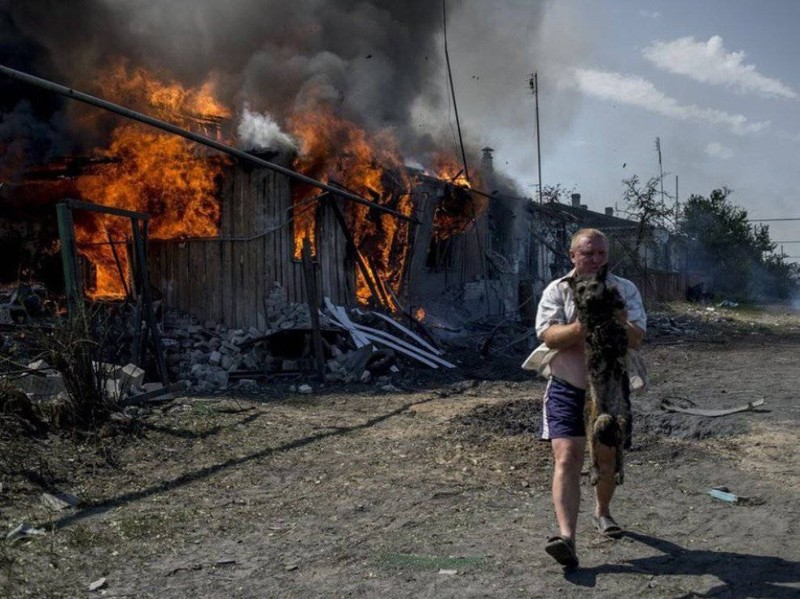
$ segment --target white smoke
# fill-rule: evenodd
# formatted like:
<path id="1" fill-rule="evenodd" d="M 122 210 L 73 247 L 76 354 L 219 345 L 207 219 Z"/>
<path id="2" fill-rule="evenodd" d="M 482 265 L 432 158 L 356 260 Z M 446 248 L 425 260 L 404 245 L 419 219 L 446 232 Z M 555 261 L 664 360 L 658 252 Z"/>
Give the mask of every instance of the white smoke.
<path id="1" fill-rule="evenodd" d="M 237 134 L 240 146 L 246 149 L 265 149 L 291 151 L 297 151 L 298 146 L 295 140 L 289 135 L 282 131 L 276 121 L 267 113 L 261 114 L 250 110 L 248 105 L 245 105 L 242 116 L 237 128 Z"/>

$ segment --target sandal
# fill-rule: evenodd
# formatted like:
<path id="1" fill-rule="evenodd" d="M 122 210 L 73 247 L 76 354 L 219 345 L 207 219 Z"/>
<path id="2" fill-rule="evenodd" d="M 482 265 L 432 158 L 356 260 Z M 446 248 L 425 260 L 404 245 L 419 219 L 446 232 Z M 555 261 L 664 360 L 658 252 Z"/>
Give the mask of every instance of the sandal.
<path id="1" fill-rule="evenodd" d="M 566 537 L 558 536 L 554 536 L 549 539 L 545 548 L 546 552 L 554 558 L 560 564 L 567 569 L 577 568 L 579 563 L 575 550 L 575 545 L 573 540 Z"/>
<path id="2" fill-rule="evenodd" d="M 620 538 L 624 532 L 620 526 L 615 521 L 611 516 L 594 516 L 593 520 L 599 533 L 607 537 L 614 539 Z"/>

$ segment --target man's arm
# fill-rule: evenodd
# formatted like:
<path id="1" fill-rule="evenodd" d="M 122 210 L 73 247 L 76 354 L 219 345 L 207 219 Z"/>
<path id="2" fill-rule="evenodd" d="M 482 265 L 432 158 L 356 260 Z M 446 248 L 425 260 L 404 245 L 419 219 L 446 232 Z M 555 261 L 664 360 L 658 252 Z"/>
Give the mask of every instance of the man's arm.
<path id="1" fill-rule="evenodd" d="M 627 338 L 627 347 L 633 349 L 638 349 L 641 347 L 645 334 L 644 330 L 640 326 L 629 320 L 627 308 L 619 312 L 617 316 L 618 321 L 624 326 Z"/>
<path id="2" fill-rule="evenodd" d="M 637 325 L 632 322 L 626 320 L 624 323 L 628 341 L 628 348 L 635 349 L 639 349 L 643 343 L 645 332 Z"/>
<path id="3" fill-rule="evenodd" d="M 561 350 L 575 345 L 581 343 L 585 340 L 585 329 L 579 321 L 567 324 L 561 324 L 555 323 L 550 325 L 546 330 L 541 333 L 540 338 L 549 348 Z"/>

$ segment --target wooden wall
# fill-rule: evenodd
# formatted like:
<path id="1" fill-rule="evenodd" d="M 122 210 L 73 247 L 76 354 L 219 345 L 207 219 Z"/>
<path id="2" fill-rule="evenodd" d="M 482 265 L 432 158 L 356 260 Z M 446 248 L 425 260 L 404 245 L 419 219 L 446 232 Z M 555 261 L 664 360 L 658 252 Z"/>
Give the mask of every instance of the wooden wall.
<path id="1" fill-rule="evenodd" d="M 268 169 L 236 165 L 227 173 L 221 192 L 220 238 L 207 239 L 150 241 L 148 254 L 151 285 L 162 294 L 166 305 L 186 311 L 201 320 L 211 320 L 235 328 L 268 328 L 264 301 L 277 283 L 285 289 L 288 301 L 306 302 L 306 292 L 301 261 L 294 259 L 294 239 L 291 208 L 291 187 L 289 178 Z M 319 251 L 321 292 L 340 304 L 354 304 L 353 271 L 347 259 L 344 240 L 339 228 L 335 227 L 324 206 L 320 204 L 318 240 L 323 240 Z"/>
<path id="2" fill-rule="evenodd" d="M 688 277 L 685 273 L 663 271 L 648 269 L 646 274 L 638 274 L 622 275 L 636 284 L 642 295 L 645 303 L 649 308 L 660 302 L 666 302 L 686 299 Z"/>

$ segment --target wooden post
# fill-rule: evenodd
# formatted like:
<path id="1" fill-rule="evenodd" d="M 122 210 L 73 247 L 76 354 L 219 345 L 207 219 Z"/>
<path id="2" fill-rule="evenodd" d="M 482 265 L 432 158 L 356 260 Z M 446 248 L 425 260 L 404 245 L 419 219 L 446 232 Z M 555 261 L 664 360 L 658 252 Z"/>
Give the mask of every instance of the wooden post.
<path id="1" fill-rule="evenodd" d="M 338 205 L 333 201 L 328 198 L 324 198 L 331 203 L 329 203 L 333 211 L 337 221 L 345 236 L 348 246 L 355 257 L 356 261 L 369 288 L 372 296 L 378 303 L 382 300 L 376 288 L 370 272 L 361 255 L 353 237 L 347 225 L 343 215 Z"/>
<path id="2" fill-rule="evenodd" d="M 113 255 L 120 279 L 126 297 L 129 301 L 130 295 L 125 276 L 119 256 L 115 246 L 115 242 L 109 230 L 106 230 L 108 241 Z"/>
<path id="3" fill-rule="evenodd" d="M 315 267 L 312 259 L 310 242 L 308 238 L 304 236 L 302 251 L 302 262 L 307 294 L 307 303 L 310 314 L 312 330 L 312 342 L 317 366 L 316 370 L 317 376 L 320 382 L 324 382 L 325 378 L 325 360 L 320 327 L 319 310 L 320 305 L 317 286 Z"/>
<path id="4" fill-rule="evenodd" d="M 146 252 L 148 233 L 148 219 L 141 219 L 141 226 L 137 221 L 137 217 L 132 217 L 131 221 L 133 229 L 133 235 L 134 245 L 138 259 L 138 270 L 137 277 L 140 282 L 140 294 L 142 298 L 142 304 L 154 350 L 157 366 L 162 383 L 166 388 L 169 384 L 169 379 L 162 348 L 162 343 L 156 322 L 150 290 L 150 283 L 147 269 Z"/>
<path id="5" fill-rule="evenodd" d="M 69 204 L 59 203 L 56 207 L 58 226 L 61 245 L 62 262 L 65 280 L 65 290 L 69 308 L 74 308 L 82 297 L 82 289 L 77 264 L 72 212 Z"/>

